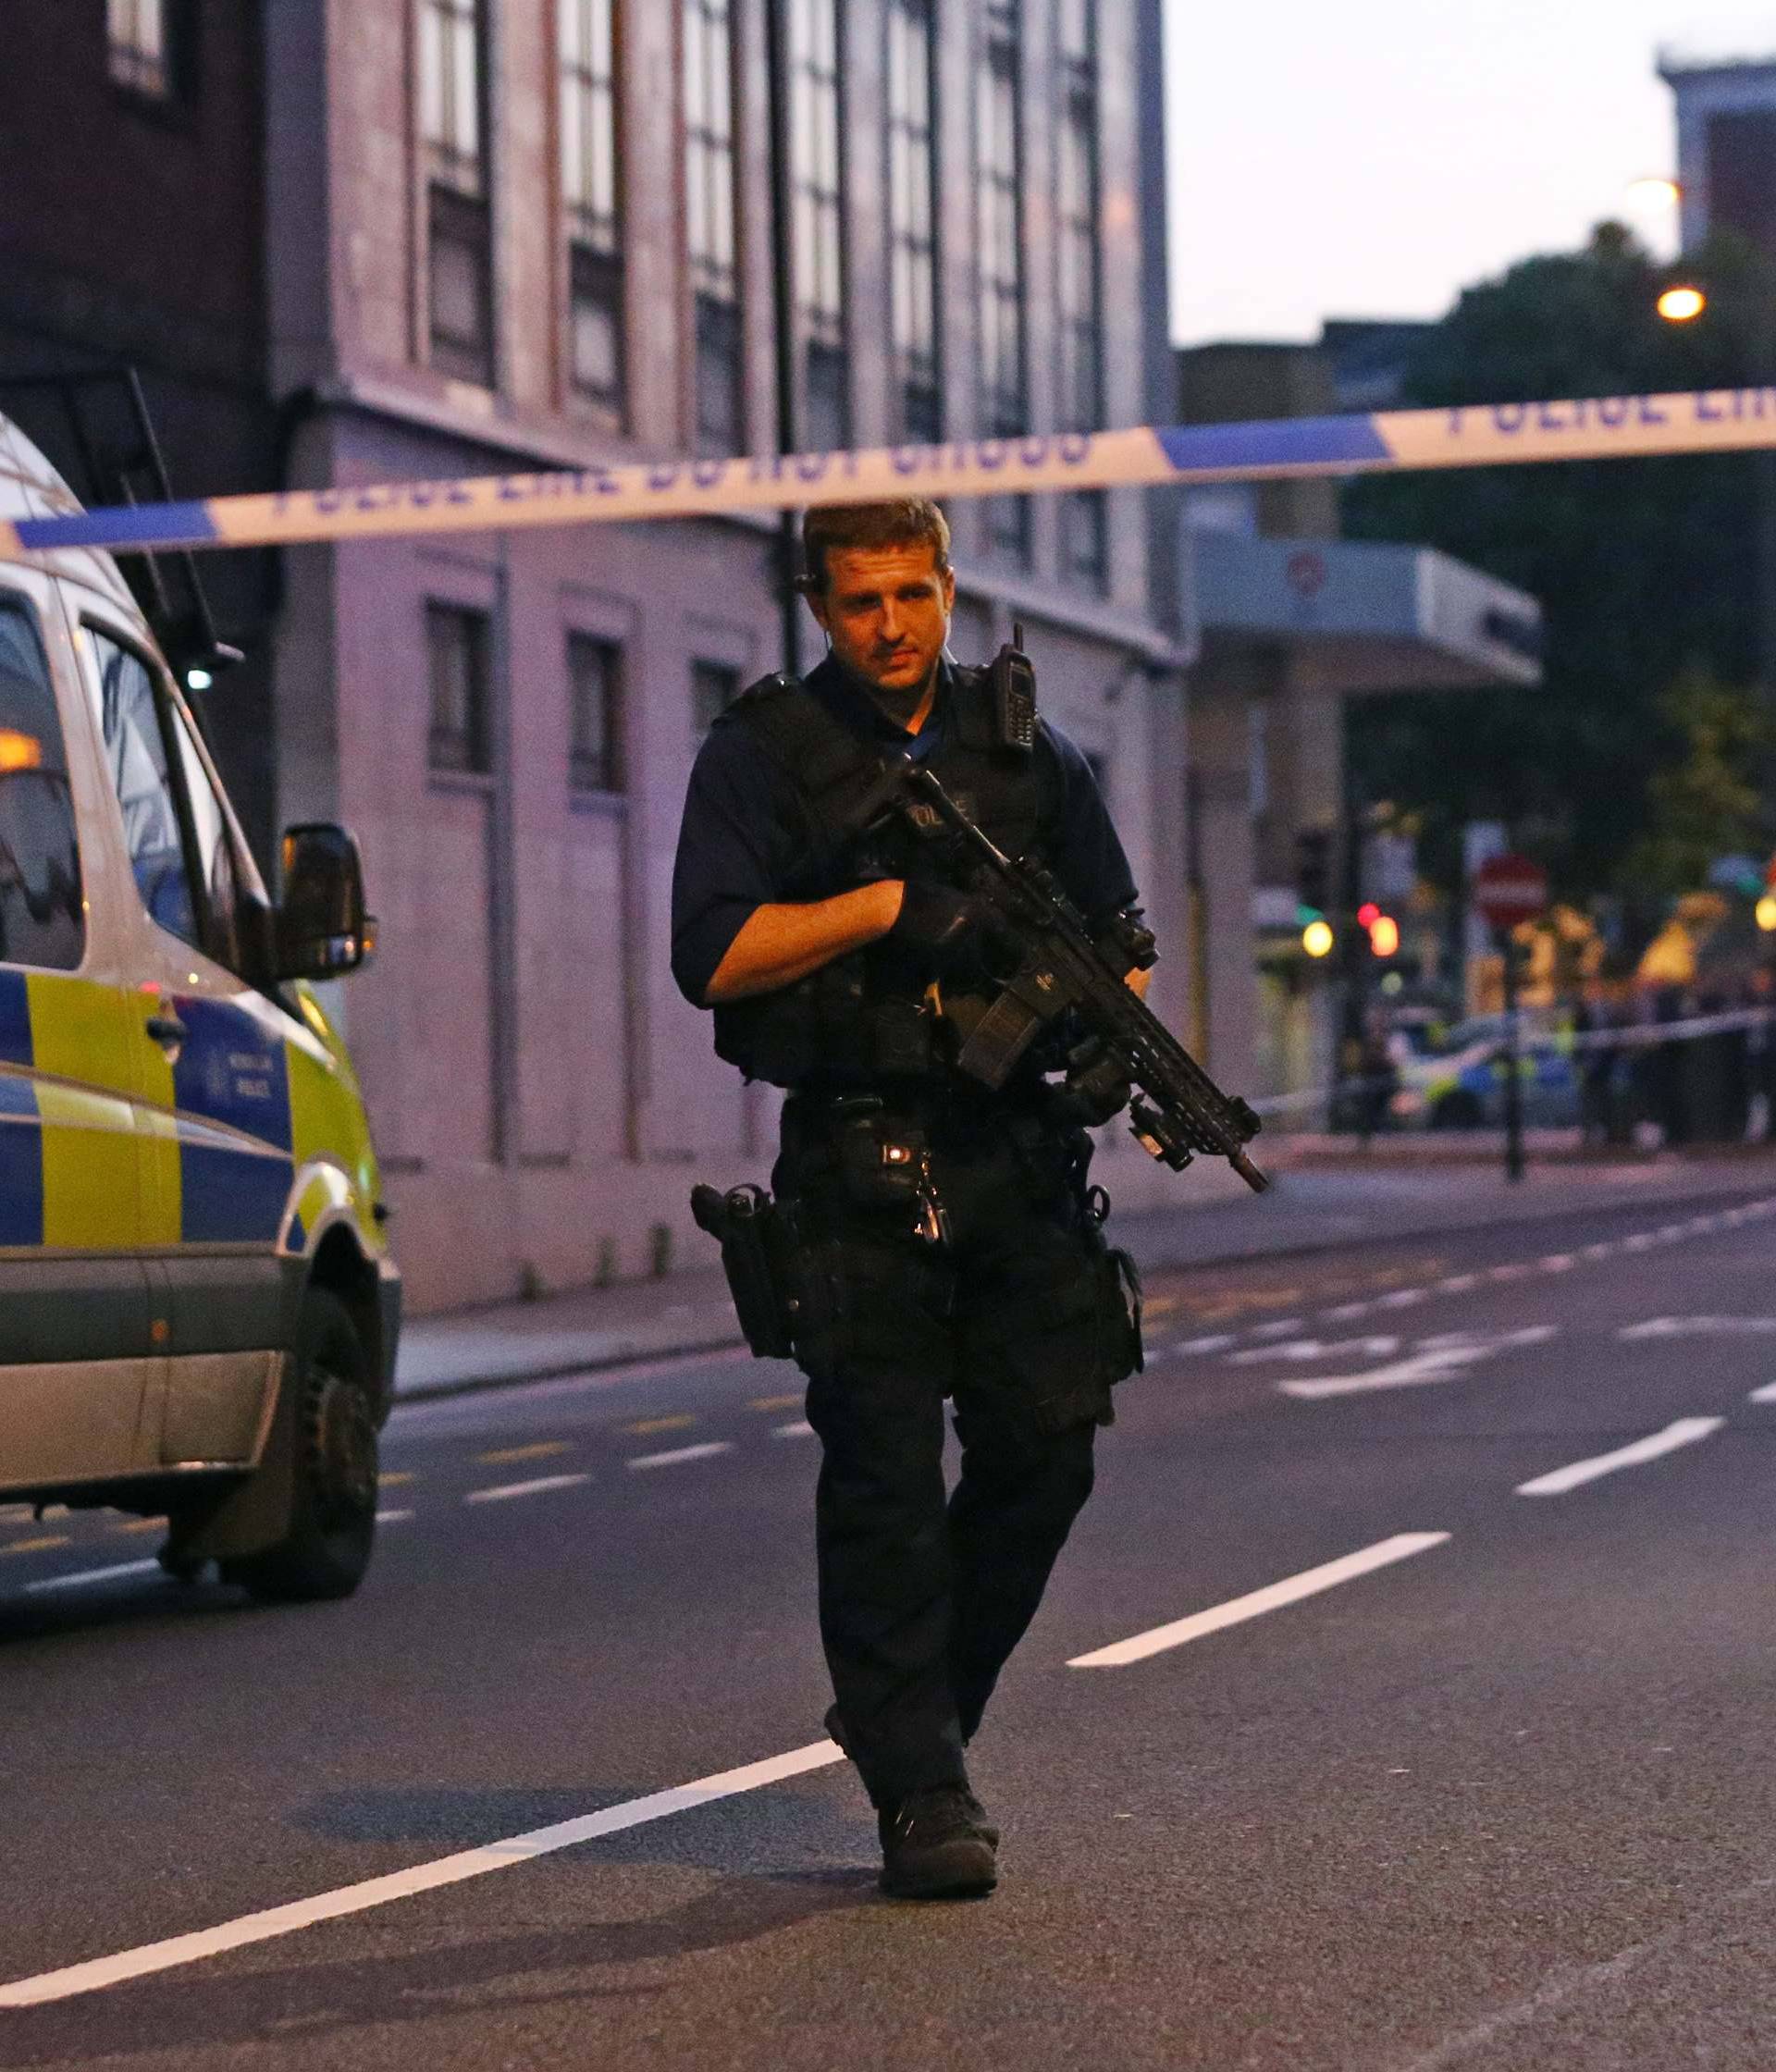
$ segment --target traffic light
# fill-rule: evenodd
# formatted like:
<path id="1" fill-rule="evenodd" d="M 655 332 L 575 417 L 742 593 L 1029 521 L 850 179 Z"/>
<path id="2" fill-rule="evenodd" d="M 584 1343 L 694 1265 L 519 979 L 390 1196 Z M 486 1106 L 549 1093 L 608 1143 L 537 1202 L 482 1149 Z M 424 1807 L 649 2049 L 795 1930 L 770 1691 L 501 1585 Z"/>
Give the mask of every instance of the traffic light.
<path id="1" fill-rule="evenodd" d="M 1303 950 L 1311 958 L 1321 959 L 1329 955 L 1335 945 L 1335 936 L 1332 928 L 1323 918 L 1317 916 L 1307 923 L 1303 930 L 1301 941 Z"/>
<path id="2" fill-rule="evenodd" d="M 1300 906 L 1309 911 L 1310 917 L 1323 915 L 1331 906 L 1332 830 L 1326 828 L 1298 830 L 1295 839 L 1296 885 Z"/>
<path id="3" fill-rule="evenodd" d="M 1378 958 L 1390 958 L 1398 954 L 1400 944 L 1400 931 L 1397 919 L 1384 912 L 1378 911 L 1369 925 L 1369 935 L 1372 953 Z"/>

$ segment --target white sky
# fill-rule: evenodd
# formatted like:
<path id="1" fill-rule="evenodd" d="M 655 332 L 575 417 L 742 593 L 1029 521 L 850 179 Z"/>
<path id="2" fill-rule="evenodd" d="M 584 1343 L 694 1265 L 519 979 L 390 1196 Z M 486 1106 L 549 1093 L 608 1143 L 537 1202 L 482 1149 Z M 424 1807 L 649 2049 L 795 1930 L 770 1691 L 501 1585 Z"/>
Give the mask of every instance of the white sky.
<path id="1" fill-rule="evenodd" d="M 1674 170 L 1672 97 L 1653 71 L 1656 47 L 1669 42 L 1736 55 L 1776 53 L 1776 1 L 1720 5 L 1699 17 L 1686 0 L 1166 0 L 1173 331 L 1177 339 L 1312 338 L 1325 316 L 1440 315 L 1462 287 L 1534 252 L 1574 248 L 1603 216 L 1629 218 L 1661 251 L 1675 243 L 1671 211 L 1630 206 L 1623 192 L 1631 179 Z"/>

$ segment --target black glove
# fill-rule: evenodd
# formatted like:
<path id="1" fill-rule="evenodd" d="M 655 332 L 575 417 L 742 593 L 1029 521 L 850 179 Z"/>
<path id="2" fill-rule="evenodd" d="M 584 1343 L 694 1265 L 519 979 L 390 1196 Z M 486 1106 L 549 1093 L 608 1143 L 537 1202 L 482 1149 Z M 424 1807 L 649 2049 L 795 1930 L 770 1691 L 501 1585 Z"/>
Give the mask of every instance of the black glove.
<path id="1" fill-rule="evenodd" d="M 919 953 L 939 975 L 955 980 L 979 979 L 990 969 L 1016 966 L 1015 947 L 987 903 L 934 880 L 909 879 L 905 882 L 901 906 L 889 936 Z"/>
<path id="2" fill-rule="evenodd" d="M 1068 1054 L 1065 1082 L 1056 1094 L 1057 1110 L 1066 1119 L 1094 1128 L 1109 1121 L 1128 1104 L 1133 1087 L 1117 1061 L 1110 1055 L 1098 1039 L 1086 1036 Z"/>

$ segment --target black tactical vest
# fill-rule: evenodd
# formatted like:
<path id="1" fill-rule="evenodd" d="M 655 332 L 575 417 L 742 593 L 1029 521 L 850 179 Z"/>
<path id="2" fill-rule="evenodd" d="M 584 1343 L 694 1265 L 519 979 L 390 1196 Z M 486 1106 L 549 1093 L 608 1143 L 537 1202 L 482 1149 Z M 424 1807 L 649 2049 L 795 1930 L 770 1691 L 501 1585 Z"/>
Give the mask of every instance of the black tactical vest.
<path id="1" fill-rule="evenodd" d="M 832 962 L 786 988 L 714 1008 L 716 1051 L 748 1077 L 788 1088 L 868 1088 L 888 1081 L 949 1076 L 944 1033 L 927 999 L 928 974 L 902 945 L 888 938 Z M 879 741 L 860 737 L 833 715 L 818 695 L 792 678 L 774 676 L 751 686 L 716 723 L 747 726 L 790 780 L 806 828 L 805 856 L 782 894 L 786 902 L 815 901 L 881 878 L 905 876 L 915 862 L 914 836 L 869 845 L 852 832 L 852 812 L 892 753 Z M 1039 722 L 1033 750 L 998 744 L 986 671 L 952 668 L 943 743 L 927 763 L 956 804 L 1008 855 L 1046 861 L 1060 820 L 1061 779 L 1057 752 Z"/>

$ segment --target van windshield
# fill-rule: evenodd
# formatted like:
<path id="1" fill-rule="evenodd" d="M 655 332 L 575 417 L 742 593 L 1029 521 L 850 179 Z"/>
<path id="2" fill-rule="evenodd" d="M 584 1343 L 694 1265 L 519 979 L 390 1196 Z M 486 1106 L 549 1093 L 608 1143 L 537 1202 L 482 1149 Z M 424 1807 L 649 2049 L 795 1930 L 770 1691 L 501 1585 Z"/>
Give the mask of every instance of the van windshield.
<path id="1" fill-rule="evenodd" d="M 84 919 L 76 826 L 62 731 L 45 656 L 34 619 L 24 600 L 0 591 L 0 960 L 43 968 L 70 969 L 79 966 L 84 948 Z"/>

